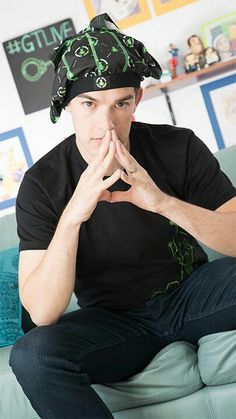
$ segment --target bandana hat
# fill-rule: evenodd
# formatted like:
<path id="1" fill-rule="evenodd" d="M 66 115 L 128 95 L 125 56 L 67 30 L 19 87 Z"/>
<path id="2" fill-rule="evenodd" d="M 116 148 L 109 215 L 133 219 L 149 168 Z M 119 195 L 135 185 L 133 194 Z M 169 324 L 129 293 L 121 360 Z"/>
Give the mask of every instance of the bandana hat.
<path id="1" fill-rule="evenodd" d="M 55 75 L 52 92 L 50 116 L 52 122 L 56 123 L 60 116 L 62 109 L 75 97 L 81 93 L 93 91 L 98 91 L 123 87 L 139 87 L 142 80 L 146 77 L 160 78 L 162 73 L 161 67 L 158 63 L 148 52 L 143 44 L 139 41 L 122 33 L 107 14 L 105 13 L 92 18 L 89 26 L 79 32 L 76 36 L 68 37 L 57 47 L 52 52 L 50 58 L 54 66 L 55 71 Z"/>

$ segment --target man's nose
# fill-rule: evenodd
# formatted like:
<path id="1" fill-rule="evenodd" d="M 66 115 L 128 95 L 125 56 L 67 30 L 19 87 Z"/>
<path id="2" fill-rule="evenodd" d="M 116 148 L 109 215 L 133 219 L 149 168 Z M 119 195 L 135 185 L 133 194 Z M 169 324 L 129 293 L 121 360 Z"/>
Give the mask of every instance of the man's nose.
<path id="1" fill-rule="evenodd" d="M 98 125 L 100 129 L 104 131 L 109 130 L 111 130 L 115 128 L 115 125 L 112 116 L 111 112 L 107 111 L 104 111 L 100 113 L 99 118 Z"/>

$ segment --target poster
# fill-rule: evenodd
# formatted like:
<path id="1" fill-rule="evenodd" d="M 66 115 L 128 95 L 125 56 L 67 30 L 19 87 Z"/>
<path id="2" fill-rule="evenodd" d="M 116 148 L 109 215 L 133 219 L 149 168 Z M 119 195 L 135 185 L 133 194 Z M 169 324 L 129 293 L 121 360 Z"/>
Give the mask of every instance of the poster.
<path id="1" fill-rule="evenodd" d="M 14 206 L 19 187 L 25 172 L 33 163 L 23 131 L 21 127 L 17 128 L 0 134 L 0 210 L 13 206 Z"/>
<path id="2" fill-rule="evenodd" d="M 41 28 L 7 41 L 3 43 L 4 48 L 12 73 L 25 114 L 28 114 L 46 108 L 50 106 L 51 94 L 54 75 L 53 65 L 49 59 L 49 55 L 53 49 L 65 38 L 75 34 L 74 24 L 70 18 L 45 27 Z"/>
<path id="3" fill-rule="evenodd" d="M 198 0 L 152 0 L 153 5 L 156 15 L 161 15 L 165 13 L 170 12 L 176 9 L 190 4 Z"/>
<path id="4" fill-rule="evenodd" d="M 119 1 L 115 0 L 84 0 L 84 4 L 85 6 L 90 20 L 96 15 L 104 13 L 107 13 L 119 28 L 123 29 L 128 27 L 142 22 L 150 18 L 150 12 L 146 0 L 121 0 Z"/>
<path id="5" fill-rule="evenodd" d="M 221 50 L 225 52 L 228 51 L 229 58 L 234 55 L 236 55 L 236 12 L 233 12 L 218 18 L 210 21 L 202 25 L 201 28 L 204 46 L 212 46 L 219 51 Z"/>
<path id="6" fill-rule="evenodd" d="M 236 144 L 236 139 L 235 135 L 236 129 L 236 74 L 234 74 L 201 86 L 201 89 L 208 114 L 216 140 L 219 149 Z"/>

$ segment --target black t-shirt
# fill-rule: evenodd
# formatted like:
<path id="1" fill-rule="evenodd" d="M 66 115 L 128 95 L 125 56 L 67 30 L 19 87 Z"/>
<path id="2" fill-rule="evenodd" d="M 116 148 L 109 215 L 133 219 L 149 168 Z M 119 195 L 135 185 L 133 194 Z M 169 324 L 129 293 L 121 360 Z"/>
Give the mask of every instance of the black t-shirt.
<path id="1" fill-rule="evenodd" d="M 207 261 L 207 256 L 194 238 L 170 220 L 160 215 L 142 209 L 126 202 L 111 204 L 102 200 L 97 206 L 88 221 L 82 224 L 80 231 L 76 270 L 75 293 L 81 307 L 95 305 L 119 309 L 124 309 L 138 306 L 148 299 L 162 292 L 168 292 L 176 286 L 196 268 Z M 202 141 L 196 137 L 191 130 L 167 125 L 156 125 L 133 122 L 130 133 L 130 152 L 139 163 L 148 173 L 161 190 L 184 201 L 209 209 L 214 210 L 236 195 L 235 189 L 225 174 L 221 172 L 218 162 Z M 16 211 L 20 241 L 20 250 L 33 249 L 47 249 L 62 213 L 73 193 L 81 175 L 87 166 L 76 145 L 74 134 L 60 143 L 42 158 L 27 171 L 22 182 L 17 199 Z M 109 190 L 127 190 L 131 187 L 119 179 Z"/>

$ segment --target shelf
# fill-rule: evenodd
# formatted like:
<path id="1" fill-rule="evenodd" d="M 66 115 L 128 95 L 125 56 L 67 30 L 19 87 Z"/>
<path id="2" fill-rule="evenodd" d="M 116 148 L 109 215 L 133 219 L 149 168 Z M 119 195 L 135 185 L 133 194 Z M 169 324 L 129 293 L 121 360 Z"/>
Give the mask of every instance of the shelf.
<path id="1" fill-rule="evenodd" d="M 234 69 L 236 68 L 236 58 L 232 58 L 232 59 L 222 62 L 217 63 L 210 66 L 201 70 L 186 74 L 183 74 L 172 80 L 168 82 L 162 83 L 158 82 L 157 84 L 144 88 L 144 92 L 143 99 L 144 100 L 150 99 L 168 92 L 174 91 L 188 86 L 208 78 Z"/>

